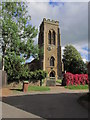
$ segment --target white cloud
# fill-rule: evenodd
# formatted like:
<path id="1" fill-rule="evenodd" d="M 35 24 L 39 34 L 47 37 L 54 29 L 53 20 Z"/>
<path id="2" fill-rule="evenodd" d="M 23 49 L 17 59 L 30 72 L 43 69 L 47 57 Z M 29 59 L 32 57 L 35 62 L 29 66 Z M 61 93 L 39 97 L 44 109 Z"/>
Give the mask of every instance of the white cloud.
<path id="1" fill-rule="evenodd" d="M 86 63 L 88 61 L 85 59 L 83 59 L 84 63 Z"/>
<path id="2" fill-rule="evenodd" d="M 64 45 L 62 48 L 61 46 L 62 55 L 62 59 L 63 57 L 63 50 L 65 49 Z"/>
<path id="3" fill-rule="evenodd" d="M 31 24 L 35 25 L 39 30 L 39 25 L 40 25 L 44 17 L 48 19 L 48 18 L 52 20 L 52 19 L 57 20 L 59 21 L 61 32 L 61 41 L 62 47 L 63 49 L 66 44 L 73 44 L 80 53 L 83 54 L 83 59 L 87 59 L 84 57 L 89 53 L 86 50 L 82 49 L 83 47 L 88 46 L 88 3 L 85 2 L 85 3 L 70 2 L 70 3 L 65 2 L 63 6 L 63 4 L 59 2 L 59 4 L 55 6 L 54 7 L 47 2 L 30 2 L 32 3 L 28 3 L 28 9 L 30 16 L 31 14 L 32 21 L 31 19 Z M 36 41 L 39 39 L 35 38 L 37 39 Z"/>

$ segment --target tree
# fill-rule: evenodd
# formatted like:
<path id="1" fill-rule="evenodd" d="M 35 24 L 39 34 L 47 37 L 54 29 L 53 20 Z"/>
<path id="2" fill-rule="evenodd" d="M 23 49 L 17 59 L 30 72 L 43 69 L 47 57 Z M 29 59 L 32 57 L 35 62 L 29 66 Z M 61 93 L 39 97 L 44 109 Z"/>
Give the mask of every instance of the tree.
<path id="1" fill-rule="evenodd" d="M 28 80 L 29 80 L 29 70 L 27 65 L 26 67 L 23 63 L 21 66 L 20 75 L 20 79 L 21 81 Z"/>
<path id="2" fill-rule="evenodd" d="M 47 74 L 47 72 L 39 69 L 40 70 L 33 71 L 35 72 L 30 72 L 30 76 L 29 74 L 30 78 L 30 80 L 31 78 L 33 82 L 37 82 L 39 79 L 40 81 L 40 86 L 42 86 L 42 80 L 46 78 Z M 35 81 L 33 81 L 33 80 L 34 80 Z"/>
<path id="3" fill-rule="evenodd" d="M 42 86 L 42 80 L 46 78 L 47 74 L 47 72 L 42 70 L 37 70 L 36 73 L 36 79 L 40 80 L 40 86 Z"/>
<path id="4" fill-rule="evenodd" d="M 9 83 L 14 81 L 17 82 L 25 80 L 29 80 L 29 70 L 27 65 L 26 67 L 23 63 L 24 59 L 23 61 L 23 57 L 22 59 L 19 55 L 14 54 L 16 53 L 14 52 L 11 53 L 10 51 L 10 55 L 8 52 L 8 56 L 5 56 L 5 69 L 7 72 L 8 77 L 8 81 Z"/>
<path id="5" fill-rule="evenodd" d="M 75 66 L 75 69 L 76 69 L 76 67 L 78 67 L 80 62 L 78 63 L 78 61 L 82 61 L 82 59 L 80 53 L 76 49 L 74 46 L 71 45 L 66 45 L 64 50 L 64 54 L 63 54 L 63 62 L 64 62 L 65 69 L 66 71 L 70 72 L 72 68 L 71 68 L 71 65 L 70 64 L 73 64 L 73 62 L 75 62 L 74 64 L 76 64 L 77 66 Z M 74 60 L 76 60 L 74 61 Z M 76 61 L 76 62 L 75 61 Z M 72 63 L 71 63 L 72 62 Z"/>
<path id="6" fill-rule="evenodd" d="M 44 53 L 44 47 L 42 46 L 39 50 L 39 58 L 42 59 L 43 59 Z"/>
<path id="7" fill-rule="evenodd" d="M 12 51 L 12 54 L 10 51 L 10 55 L 8 52 L 8 56 L 5 56 L 5 69 L 7 73 L 8 77 L 8 82 L 13 82 L 14 81 L 19 82 L 21 75 L 22 68 L 22 64 L 21 64 L 23 60 L 19 57 L 21 56 L 17 56 L 14 51 L 13 53 Z"/>
<path id="8" fill-rule="evenodd" d="M 2 35 L 3 39 L 2 44 L 2 53 L 3 51 L 2 56 L 2 68 L 4 71 L 4 66 L 5 56 L 7 55 L 8 57 L 8 52 L 12 52 L 13 51 L 17 54 L 18 53 L 19 55 L 19 49 L 20 41 L 18 33 L 18 28 L 16 24 L 14 24 L 16 23 L 10 20 L 12 19 L 8 20 L 5 20 L 5 23 L 2 24 Z"/>
<path id="9" fill-rule="evenodd" d="M 32 56 L 36 57 L 36 52 L 38 55 L 38 47 L 34 45 L 34 41 L 33 38 L 35 38 L 37 34 L 37 29 L 30 24 L 31 17 L 29 16 L 27 10 L 26 12 L 26 7 L 27 7 L 25 3 L 23 2 L 3 2 L 1 3 L 2 7 L 2 11 L 0 11 L 2 15 L 2 39 L 0 39 L 0 43 L 2 44 L 2 68 L 4 71 L 4 61 L 6 54 L 7 56 L 9 51 L 9 53 L 13 51 L 14 51 L 16 55 L 24 54 L 23 55 L 25 56 L 22 56 L 26 59 L 30 57 L 30 55 L 34 55 Z"/>
<path id="10" fill-rule="evenodd" d="M 86 74 L 87 72 L 87 65 L 82 61 L 84 60 L 76 60 L 74 57 L 70 64 L 69 69 L 71 71 L 68 71 L 74 74 L 78 74 L 76 73 L 80 74 L 84 74 L 82 73 Z"/>

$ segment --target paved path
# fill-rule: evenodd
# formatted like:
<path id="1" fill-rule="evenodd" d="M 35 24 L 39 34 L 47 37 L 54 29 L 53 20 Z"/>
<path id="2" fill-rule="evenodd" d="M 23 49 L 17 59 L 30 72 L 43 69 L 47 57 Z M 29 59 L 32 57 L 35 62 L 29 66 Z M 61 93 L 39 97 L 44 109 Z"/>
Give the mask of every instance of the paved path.
<path id="1" fill-rule="evenodd" d="M 20 109 L 20 111 L 23 111 L 22 110 L 26 112 L 24 112 L 23 112 L 22 112 L 24 117 L 26 117 L 30 117 L 34 115 L 37 116 L 41 117 L 42 118 L 88 118 L 88 110 L 87 110 L 80 105 L 77 101 L 78 99 L 82 94 L 83 93 L 53 93 L 47 94 L 43 93 L 45 94 L 37 93 L 39 94 L 23 95 L 19 96 L 3 97 L 3 102 L 4 102 L 12 106 L 16 109 L 16 112 L 14 112 L 11 110 L 11 114 L 10 113 L 9 115 L 9 116 L 15 114 L 14 118 L 15 117 L 18 115 Z M 9 114 L 10 112 L 10 111 L 6 110 L 5 106 L 4 104 L 3 109 L 4 111 L 3 110 L 3 115 L 5 115 L 6 114 L 5 112 L 7 112 L 7 114 L 8 116 L 8 112 Z M 19 113 L 22 115 L 21 112 Z M 25 116 L 24 115 L 24 113 L 25 113 Z"/>
<path id="2" fill-rule="evenodd" d="M 13 106 L 9 105 L 5 103 L 2 103 L 2 118 L 40 118 L 40 117 L 33 114 L 27 112 L 23 110 L 17 108 Z"/>

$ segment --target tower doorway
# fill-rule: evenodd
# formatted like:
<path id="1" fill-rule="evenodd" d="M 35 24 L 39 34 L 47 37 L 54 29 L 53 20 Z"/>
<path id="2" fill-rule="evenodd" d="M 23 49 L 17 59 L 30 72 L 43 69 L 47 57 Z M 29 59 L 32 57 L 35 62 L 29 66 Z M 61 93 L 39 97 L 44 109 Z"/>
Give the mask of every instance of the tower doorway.
<path id="1" fill-rule="evenodd" d="M 50 73 L 50 77 L 55 77 L 55 71 L 51 71 Z"/>

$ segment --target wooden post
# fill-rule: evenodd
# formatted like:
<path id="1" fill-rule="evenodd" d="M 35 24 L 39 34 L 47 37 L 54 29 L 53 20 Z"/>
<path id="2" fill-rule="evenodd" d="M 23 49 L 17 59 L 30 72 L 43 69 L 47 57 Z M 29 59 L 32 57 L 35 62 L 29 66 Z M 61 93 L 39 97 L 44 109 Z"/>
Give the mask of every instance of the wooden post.
<path id="1" fill-rule="evenodd" d="M 28 87 L 29 83 L 28 81 L 24 81 L 23 84 L 23 92 L 27 92 L 28 91 Z"/>

